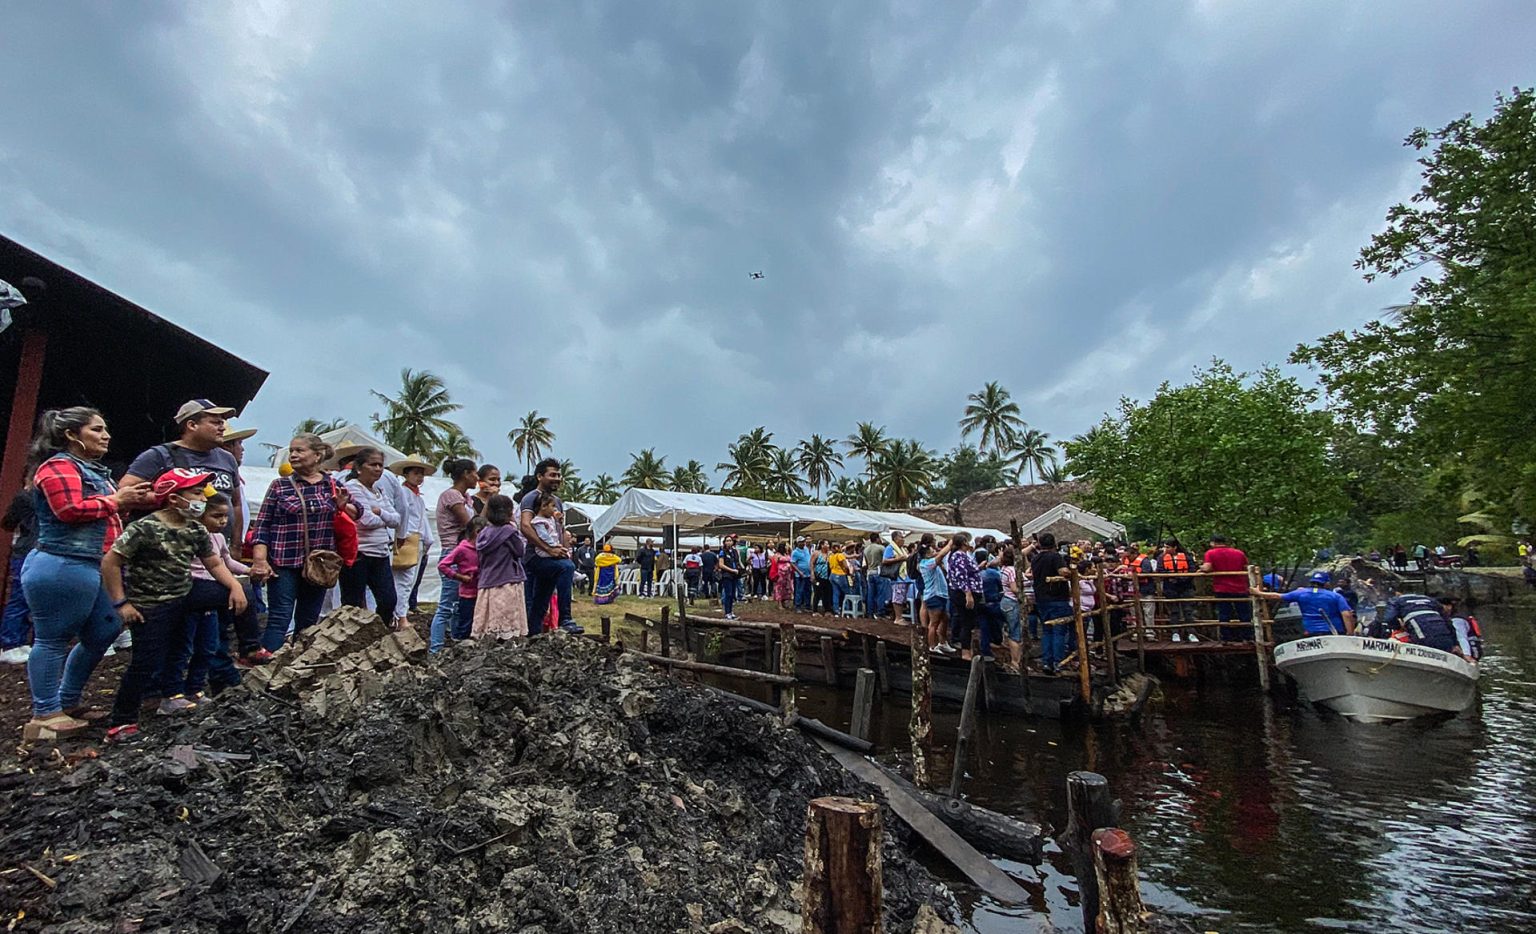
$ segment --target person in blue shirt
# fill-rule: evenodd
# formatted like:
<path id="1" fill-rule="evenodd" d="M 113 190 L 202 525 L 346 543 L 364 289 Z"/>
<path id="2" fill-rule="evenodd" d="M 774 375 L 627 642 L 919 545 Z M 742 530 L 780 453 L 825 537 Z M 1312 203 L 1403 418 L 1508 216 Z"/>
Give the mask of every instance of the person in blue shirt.
<path id="1" fill-rule="evenodd" d="M 977 617 L 980 624 L 980 654 L 989 662 L 993 660 L 991 645 L 1000 643 L 1005 619 L 1002 608 L 1003 582 L 1001 571 L 996 567 L 990 565 L 990 554 L 984 550 L 978 550 L 975 554 L 975 562 L 981 568 L 982 602 L 977 608 Z"/>
<path id="2" fill-rule="evenodd" d="M 812 594 L 812 557 L 806 538 L 802 537 L 797 540 L 795 549 L 791 553 L 791 562 L 794 569 L 794 606 L 796 613 L 810 613 Z"/>
<path id="3" fill-rule="evenodd" d="M 1253 594 L 1269 600 L 1296 604 L 1301 608 L 1303 628 L 1308 635 L 1353 635 L 1355 630 L 1355 614 L 1344 597 L 1329 587 L 1331 578 L 1328 572 L 1320 571 L 1311 575 L 1308 585 L 1282 594 L 1258 589 L 1251 590 Z"/>

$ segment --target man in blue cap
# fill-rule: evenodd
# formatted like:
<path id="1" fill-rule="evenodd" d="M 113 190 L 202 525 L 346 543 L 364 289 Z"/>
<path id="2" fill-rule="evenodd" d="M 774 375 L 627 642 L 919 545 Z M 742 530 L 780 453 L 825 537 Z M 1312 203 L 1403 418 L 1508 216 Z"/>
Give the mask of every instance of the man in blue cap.
<path id="1" fill-rule="evenodd" d="M 1354 635 L 1356 618 L 1345 597 L 1329 587 L 1331 576 L 1327 571 L 1317 571 L 1311 575 L 1307 585 L 1282 594 L 1258 589 L 1252 590 L 1253 595 L 1269 600 L 1297 604 L 1301 609 L 1303 626 L 1307 635 Z"/>

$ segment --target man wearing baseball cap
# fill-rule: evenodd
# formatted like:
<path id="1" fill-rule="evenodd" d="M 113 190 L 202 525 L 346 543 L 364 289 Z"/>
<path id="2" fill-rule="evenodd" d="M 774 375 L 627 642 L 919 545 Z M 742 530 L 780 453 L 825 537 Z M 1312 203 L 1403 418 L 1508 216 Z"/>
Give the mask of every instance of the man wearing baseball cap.
<path id="1" fill-rule="evenodd" d="M 245 513 L 237 457 L 224 447 L 226 419 L 236 411 L 232 408 L 218 405 L 207 399 L 192 399 L 180 406 L 172 419 L 180 434 L 177 440 L 151 447 L 133 460 L 123 480 L 124 484 L 153 480 L 172 468 L 208 472 L 215 490 L 230 497 L 232 504 L 229 540 L 235 543 L 243 542 L 245 527 Z"/>
<path id="2" fill-rule="evenodd" d="M 1298 604 L 1301 610 L 1303 626 L 1308 635 L 1353 635 L 1355 631 L 1355 614 L 1344 597 L 1329 587 L 1331 577 L 1328 571 L 1317 571 L 1311 575 L 1308 584 L 1283 594 L 1255 588 L 1251 590 L 1251 594 L 1268 600 Z"/>

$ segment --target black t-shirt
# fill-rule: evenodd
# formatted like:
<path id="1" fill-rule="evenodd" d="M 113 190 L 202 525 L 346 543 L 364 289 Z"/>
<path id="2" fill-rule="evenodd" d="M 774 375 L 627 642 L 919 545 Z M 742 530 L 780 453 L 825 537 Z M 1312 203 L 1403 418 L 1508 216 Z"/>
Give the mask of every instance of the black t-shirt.
<path id="1" fill-rule="evenodd" d="M 24 556 L 36 546 L 37 532 L 33 491 L 24 489 L 15 496 L 8 508 L 0 525 L 7 531 L 13 532 L 15 536 L 12 554 L 16 557 Z"/>
<path id="2" fill-rule="evenodd" d="M 643 568 L 649 568 L 654 566 L 655 560 L 655 553 L 652 549 L 646 548 L 642 548 L 637 552 L 636 557 L 637 563 Z"/>
<path id="3" fill-rule="evenodd" d="M 1039 553 L 1033 560 L 1031 566 L 1036 597 L 1037 601 L 1066 601 L 1070 599 L 1070 582 L 1066 580 L 1047 580 L 1051 577 L 1064 577 L 1071 564 L 1059 551 L 1051 550 Z"/>
<path id="4" fill-rule="evenodd" d="M 716 566 L 719 560 L 718 554 L 712 550 L 706 550 L 701 554 L 702 568 L 703 573 L 706 579 L 714 577 Z"/>
<path id="5" fill-rule="evenodd" d="M 218 447 L 208 451 L 198 451 L 176 444 L 161 444 L 147 449 L 130 464 L 127 473 L 152 482 L 168 469 L 181 468 L 209 472 L 212 476 L 211 483 L 215 490 L 233 499 L 237 496 L 239 485 L 239 467 L 230 451 Z"/>

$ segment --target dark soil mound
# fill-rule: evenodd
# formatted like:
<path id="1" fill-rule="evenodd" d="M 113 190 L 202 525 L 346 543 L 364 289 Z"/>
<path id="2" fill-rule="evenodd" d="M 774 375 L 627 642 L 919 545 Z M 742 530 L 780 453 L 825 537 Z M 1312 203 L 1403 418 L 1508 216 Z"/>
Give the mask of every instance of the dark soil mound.
<path id="1" fill-rule="evenodd" d="M 0 873 L 0 920 L 25 912 L 17 931 L 628 932 L 800 930 L 794 884 L 800 879 L 806 802 L 825 793 L 859 795 L 864 790 L 799 734 L 697 687 L 658 676 L 644 663 L 580 640 L 557 636 L 522 642 L 456 647 L 438 663 L 390 671 L 372 701 L 325 719 L 277 697 L 232 691 L 173 729 L 152 723 L 139 743 L 66 768 L 7 779 L 0 846 L 10 872 Z M 948 900 L 891 837 L 904 829 L 886 814 L 885 895 L 887 930 L 908 931 L 921 904 Z"/>

